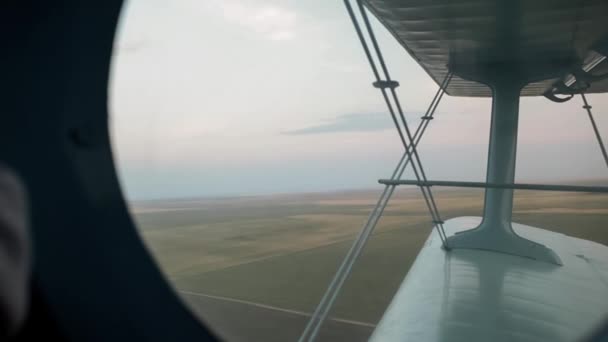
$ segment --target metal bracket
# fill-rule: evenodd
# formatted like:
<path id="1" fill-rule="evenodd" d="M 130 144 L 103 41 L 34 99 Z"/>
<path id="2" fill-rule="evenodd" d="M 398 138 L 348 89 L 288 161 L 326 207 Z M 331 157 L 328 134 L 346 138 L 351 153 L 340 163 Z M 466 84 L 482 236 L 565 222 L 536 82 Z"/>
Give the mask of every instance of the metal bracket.
<path id="1" fill-rule="evenodd" d="M 399 87 L 399 83 L 397 81 L 391 80 L 380 80 L 372 83 L 375 88 L 382 89 L 394 89 L 398 87 Z"/>

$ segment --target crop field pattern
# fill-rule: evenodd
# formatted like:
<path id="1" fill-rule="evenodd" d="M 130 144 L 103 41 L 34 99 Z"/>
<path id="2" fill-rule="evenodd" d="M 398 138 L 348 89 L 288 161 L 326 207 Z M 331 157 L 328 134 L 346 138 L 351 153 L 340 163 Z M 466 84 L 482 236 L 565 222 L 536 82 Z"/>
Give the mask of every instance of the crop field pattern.
<path id="1" fill-rule="evenodd" d="M 131 211 L 137 222 L 144 241 L 167 277 L 188 306 L 221 337 L 229 341 L 283 341 L 296 340 L 343 258 L 379 197 L 381 190 L 316 193 L 209 199 L 181 199 L 131 202 Z M 367 339 L 405 276 L 430 231 L 431 223 L 425 204 L 417 189 L 403 187 L 396 192 L 341 293 L 321 334 L 321 341 L 363 341 Z M 513 221 L 608 245 L 608 194 L 516 191 Z M 483 190 L 438 189 L 434 191 L 443 220 L 460 216 L 481 216 L 483 205 Z"/>

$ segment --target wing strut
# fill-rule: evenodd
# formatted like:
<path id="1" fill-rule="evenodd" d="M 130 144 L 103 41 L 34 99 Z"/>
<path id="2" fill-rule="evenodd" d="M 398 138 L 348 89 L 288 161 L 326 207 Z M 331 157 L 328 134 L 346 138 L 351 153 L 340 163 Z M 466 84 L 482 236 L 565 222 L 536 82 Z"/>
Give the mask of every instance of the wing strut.
<path id="1" fill-rule="evenodd" d="M 452 78 L 452 73 L 447 74 L 421 120 L 413 136 L 409 129 L 395 91 L 399 84 L 391 79 L 364 9 L 360 1 L 357 1 L 371 39 L 385 76 L 386 80 L 382 80 L 363 35 L 361 29 L 350 4 L 349 0 L 344 0 L 347 9 L 376 79 L 372 86 L 380 89 L 384 98 L 405 150 L 390 179 L 394 181 L 399 181 L 410 161 L 416 177 L 419 181 L 426 181 L 426 176 L 422 167 L 416 148 L 429 124 Z M 300 342 L 311 341 L 315 340 L 345 281 L 351 273 L 354 264 L 374 230 L 397 185 L 387 183 L 379 199 L 354 243 L 339 268 L 310 319 L 299 340 Z M 433 220 L 433 225 L 437 229 L 444 247 L 447 248 L 443 222 L 438 212 L 436 204 L 429 187 L 420 187 L 424 198 Z M 400 125 L 386 90 L 389 89 L 402 125 Z M 409 144 L 405 141 L 406 136 Z M 403 130 L 406 134 L 404 137 Z"/>
<path id="2" fill-rule="evenodd" d="M 605 162 L 607 167 L 608 167 L 608 154 L 606 150 L 606 148 L 603 142 L 595 121 L 591 110 L 593 108 L 588 103 L 584 93 L 582 91 L 581 96 L 584 104 L 583 107 L 586 110 L 593 128 L 596 137 L 603 156 Z"/>
<path id="3" fill-rule="evenodd" d="M 375 65 L 374 61 L 371 57 L 367 44 L 360 31 L 358 23 L 350 6 L 349 0 L 344 0 L 363 47 L 365 51 L 376 80 L 375 84 L 385 83 L 389 86 L 377 86 L 381 91 L 409 159 L 412 159 L 412 169 L 417 180 L 426 181 L 427 178 L 410 130 L 406 120 L 399 100 L 395 90 L 396 87 L 390 85 L 397 82 L 392 81 L 387 67 L 365 10 L 362 4 L 361 0 L 357 0 L 358 6 L 370 39 L 374 48 L 376 56 L 379 62 L 386 80 L 382 81 Z M 419 187 L 432 218 L 432 223 L 436 227 L 441 238 L 443 247 L 447 249 L 447 238 L 443 227 L 443 223 L 430 187 Z M 390 89 L 390 94 L 404 129 L 402 129 L 396 117 L 395 112 L 387 94 L 386 88 Z M 451 78 L 450 73 L 445 76 L 443 84 L 449 78 Z M 403 131 L 406 134 L 407 142 L 404 139 Z M 408 148 L 408 143 L 411 147 L 411 152 Z"/>

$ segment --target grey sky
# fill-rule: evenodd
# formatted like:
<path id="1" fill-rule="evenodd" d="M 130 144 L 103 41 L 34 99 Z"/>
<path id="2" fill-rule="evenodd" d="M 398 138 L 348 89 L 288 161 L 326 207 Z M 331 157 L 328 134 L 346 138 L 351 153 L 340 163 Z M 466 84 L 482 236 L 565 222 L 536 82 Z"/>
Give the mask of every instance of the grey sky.
<path id="1" fill-rule="evenodd" d="M 309 0 L 305 1 L 239 0 L 133 0 L 126 3 L 119 28 L 112 70 L 111 98 L 113 143 L 122 184 L 129 198 L 232 195 L 298 191 L 316 191 L 377 186 L 376 179 L 389 176 L 401 152 L 398 138 L 380 95 L 371 85 L 371 73 L 341 1 Z M 591 132 L 591 128 L 578 99 L 564 104 L 554 104 L 543 98 L 524 98 L 521 105 L 517 176 L 521 180 L 546 180 L 601 177 L 607 174 Z M 420 147 L 427 172 L 432 178 L 483 180 L 489 125 L 490 100 L 445 97 Z M 399 94 L 414 126 L 438 87 L 383 29 L 376 25 L 380 42 L 394 77 L 400 81 Z M 604 134 L 608 133 L 608 99 L 604 96 L 589 96 L 598 114 L 598 125 Z"/>

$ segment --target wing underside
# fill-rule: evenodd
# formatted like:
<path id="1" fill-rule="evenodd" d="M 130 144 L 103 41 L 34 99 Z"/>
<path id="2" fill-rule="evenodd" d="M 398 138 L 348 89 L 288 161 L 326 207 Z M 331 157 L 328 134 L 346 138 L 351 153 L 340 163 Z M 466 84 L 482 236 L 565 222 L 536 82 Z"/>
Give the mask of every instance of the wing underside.
<path id="1" fill-rule="evenodd" d="M 544 94 L 557 81 L 568 81 L 572 76 L 570 72 L 579 66 L 591 72 L 601 69 L 608 69 L 608 62 L 604 59 L 608 46 L 608 26 L 605 21 L 608 14 L 608 2 L 596 0 L 591 1 L 549 0 L 522 1 L 484 0 L 462 1 L 436 0 L 427 1 L 363 0 L 364 4 L 439 85 L 448 71 L 448 65 L 490 69 L 504 65 L 513 65 L 520 70 L 541 69 L 548 64 L 558 64 L 564 71 L 553 77 L 530 83 L 521 92 L 521 96 L 536 96 Z M 455 75 L 447 89 L 448 95 L 490 97 L 492 92 L 486 85 Z M 608 92 L 608 81 L 604 80 L 593 85 L 587 92 Z"/>

